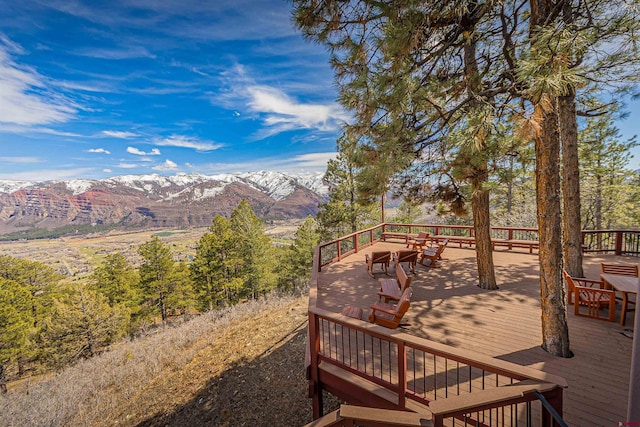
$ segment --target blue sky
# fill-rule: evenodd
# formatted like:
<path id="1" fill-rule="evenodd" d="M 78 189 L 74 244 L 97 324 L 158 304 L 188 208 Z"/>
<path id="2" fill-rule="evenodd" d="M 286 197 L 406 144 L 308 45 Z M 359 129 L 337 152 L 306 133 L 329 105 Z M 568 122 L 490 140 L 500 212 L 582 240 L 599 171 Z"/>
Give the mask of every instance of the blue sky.
<path id="1" fill-rule="evenodd" d="M 335 101 L 336 92 L 325 48 L 305 41 L 292 24 L 290 2 L 250 0 L 184 1 L 27 1 L 0 1 L 0 179 L 41 179 L 100 178 L 124 174 L 193 172 L 208 174 L 252 171 L 265 169 L 289 172 L 325 170 L 327 160 L 334 155 L 341 122 L 349 117 Z"/>
<path id="2" fill-rule="evenodd" d="M 291 3 L 285 0 L 164 0 L 127 0 L 99 1 L 59 0 L 0 0 L 0 179 L 36 180 L 81 178 L 94 179 L 126 174 L 224 173 L 272 170 L 285 172 L 324 171 L 328 159 L 334 156 L 340 126 L 349 115 L 335 102 L 336 90 L 324 47 L 305 41 L 291 23 Z M 635 102 L 630 117 L 619 125 L 625 136 L 636 134 L 640 105 Z"/>

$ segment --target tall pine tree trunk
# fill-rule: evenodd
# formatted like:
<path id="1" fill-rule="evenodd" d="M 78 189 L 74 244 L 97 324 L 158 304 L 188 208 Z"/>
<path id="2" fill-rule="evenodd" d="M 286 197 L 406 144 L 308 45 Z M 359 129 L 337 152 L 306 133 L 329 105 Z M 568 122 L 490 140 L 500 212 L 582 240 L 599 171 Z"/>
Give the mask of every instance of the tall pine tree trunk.
<path id="1" fill-rule="evenodd" d="M 486 179 L 482 179 L 475 185 L 471 201 L 473 218 L 476 247 L 476 255 L 479 282 L 478 287 L 485 289 L 498 289 L 496 281 L 492 252 L 489 206 L 489 191 L 483 188 L 482 184 L 488 180 L 488 174 L 485 167 L 484 172 Z"/>
<path id="2" fill-rule="evenodd" d="M 570 357 L 568 326 L 566 316 L 565 295 L 562 278 L 561 212 L 560 205 L 560 145 L 556 106 L 544 106 L 539 102 L 535 108 L 535 113 L 540 125 L 540 130 L 535 139 L 536 169 L 536 192 L 539 240 L 540 291 L 541 295 L 543 349 L 554 355 L 564 357 Z"/>
<path id="3" fill-rule="evenodd" d="M 485 289 L 498 289 L 495 274 L 491 237 L 489 193 L 485 186 L 489 179 L 488 166 L 485 153 L 477 153 L 483 160 L 476 163 L 472 155 L 467 157 L 467 162 L 472 169 L 471 182 L 473 189 L 473 193 L 471 201 L 476 247 L 476 256 L 478 272 L 479 287 Z M 476 56 L 476 46 L 477 42 L 474 30 L 474 24 L 471 20 L 464 34 L 470 35 L 464 47 L 465 77 L 468 92 L 473 100 L 470 104 L 472 114 L 478 114 L 479 102 L 476 94 L 482 89 L 482 83 L 480 78 Z M 480 150 L 486 149 L 486 135 L 479 134 L 475 136 L 479 141 Z M 477 1 L 471 3 L 477 6 Z"/>
<path id="4" fill-rule="evenodd" d="M 573 277 L 584 277 L 582 262 L 582 244 L 579 167 L 577 119 L 575 99 L 576 92 L 574 87 L 570 87 L 569 92 L 558 98 L 558 109 L 562 148 L 563 208 L 563 233 L 564 241 L 563 245 L 564 263 L 566 271 Z M 570 1 L 564 1 L 562 15 L 564 23 L 570 28 L 574 28 L 574 12 Z"/>
<path id="5" fill-rule="evenodd" d="M 562 178 L 563 184 L 562 189 L 564 210 L 563 211 L 563 234 L 564 240 L 563 244 L 564 264 L 566 271 L 573 277 L 584 277 L 582 262 L 582 245 L 580 191 L 579 172 L 578 145 L 575 97 L 575 91 L 571 90 L 570 95 L 558 97 L 558 106 L 560 129 L 562 145 Z"/>
<path id="6" fill-rule="evenodd" d="M 560 196 L 560 137 L 558 115 L 557 97 L 547 92 L 539 95 L 533 100 L 534 108 L 534 118 L 538 125 L 535 140 L 536 170 L 536 193 L 539 239 L 539 254 L 543 349 L 554 355 L 562 357 L 571 357 L 566 311 L 565 296 L 562 273 L 561 210 Z M 561 9 L 554 0 L 530 0 L 531 18 L 531 32 L 530 30 L 532 56 L 538 55 L 537 49 L 546 49 L 546 46 L 536 46 L 539 27 L 553 25 Z M 552 69 L 553 56 L 545 66 Z"/>

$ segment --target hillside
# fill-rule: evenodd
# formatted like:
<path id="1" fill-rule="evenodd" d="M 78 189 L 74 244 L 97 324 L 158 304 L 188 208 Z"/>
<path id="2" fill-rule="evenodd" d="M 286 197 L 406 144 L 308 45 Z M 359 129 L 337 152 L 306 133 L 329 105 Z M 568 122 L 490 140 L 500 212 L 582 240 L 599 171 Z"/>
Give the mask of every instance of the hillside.
<path id="1" fill-rule="evenodd" d="M 317 212 L 318 204 L 326 200 L 329 191 L 322 181 L 322 174 L 288 175 L 280 172 L 263 171 L 252 173 L 226 174 L 212 176 L 179 174 L 174 176 L 148 175 L 128 175 L 99 180 L 43 181 L 18 181 L 0 180 L 0 233 L 24 232 L 36 230 L 51 230 L 65 227 L 73 230 L 85 232 L 87 227 L 118 227 L 124 229 L 162 228 L 175 227 L 183 228 L 209 226 L 214 215 L 229 216 L 242 199 L 248 200 L 258 217 L 269 220 L 304 218 Z"/>
<path id="2" fill-rule="evenodd" d="M 285 297 L 249 302 L 223 312 L 206 314 L 177 327 L 167 328 L 155 334 L 123 345 L 109 352 L 65 370 L 58 375 L 43 381 L 13 385 L 6 397 L 0 397 L 0 426 L 40 425 L 145 426 L 269 426 L 276 425 L 299 426 L 311 421 L 311 403 L 307 396 L 307 384 L 304 374 L 304 365 L 307 317 L 307 295 L 297 298 Z M 338 403 L 328 400 L 327 409 Z"/>

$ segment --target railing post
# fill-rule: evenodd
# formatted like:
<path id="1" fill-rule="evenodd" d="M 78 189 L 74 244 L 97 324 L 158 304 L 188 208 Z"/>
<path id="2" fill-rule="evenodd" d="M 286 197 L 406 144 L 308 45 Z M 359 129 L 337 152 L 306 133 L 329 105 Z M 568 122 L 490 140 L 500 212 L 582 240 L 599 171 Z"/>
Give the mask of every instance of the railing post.
<path id="1" fill-rule="evenodd" d="M 554 409 L 561 418 L 563 415 L 563 390 L 561 387 L 557 387 L 556 389 L 544 394 L 544 396 L 547 401 Z M 542 425 L 544 426 L 551 425 L 555 427 L 560 425 L 548 411 L 544 410 L 542 412 Z"/>
<path id="2" fill-rule="evenodd" d="M 337 258 L 339 262 L 341 259 L 342 254 L 341 253 L 341 240 L 339 240 L 336 242 L 337 248 Z"/>
<path id="3" fill-rule="evenodd" d="M 355 241 L 354 242 L 354 247 L 355 253 L 358 253 L 359 249 L 359 235 L 357 232 L 354 236 Z"/>
<path id="4" fill-rule="evenodd" d="M 323 408 L 322 387 L 319 381 L 318 368 L 319 359 L 318 356 L 320 349 L 319 324 L 319 317 L 314 313 L 309 311 L 309 320 L 308 325 L 310 360 L 310 390 L 312 401 L 313 419 L 317 419 L 323 416 Z"/>
<path id="5" fill-rule="evenodd" d="M 615 255 L 619 256 L 623 254 L 622 253 L 624 233 L 623 231 L 616 231 L 615 250 Z"/>
<path id="6" fill-rule="evenodd" d="M 401 409 L 406 409 L 406 390 L 407 386 L 406 361 L 406 349 L 405 345 L 403 341 L 399 341 L 397 344 L 398 360 L 398 404 Z"/>

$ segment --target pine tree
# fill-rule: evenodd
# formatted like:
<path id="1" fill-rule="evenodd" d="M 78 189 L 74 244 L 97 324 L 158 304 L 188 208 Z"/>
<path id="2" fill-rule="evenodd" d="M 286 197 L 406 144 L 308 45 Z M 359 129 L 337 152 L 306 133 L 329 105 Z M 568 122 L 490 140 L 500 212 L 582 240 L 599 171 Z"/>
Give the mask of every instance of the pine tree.
<path id="1" fill-rule="evenodd" d="M 379 217 L 375 204 L 359 196 L 358 174 L 361 172 L 356 164 L 358 153 L 354 143 L 343 135 L 337 142 L 338 154 L 337 158 L 329 160 L 323 180 L 330 188 L 329 200 L 325 203 L 320 204 L 317 216 L 322 240 L 326 241 L 374 225 Z"/>
<path id="2" fill-rule="evenodd" d="M 629 150 L 639 145 L 635 137 L 624 141 L 621 137 L 618 129 L 614 126 L 611 113 L 588 119 L 586 128 L 581 131 L 579 140 L 581 172 L 584 190 L 582 196 L 582 217 L 586 229 L 601 229 L 624 228 L 637 225 L 637 214 L 640 209 L 640 205 L 635 197 L 638 191 L 634 183 L 635 174 L 627 169 L 631 156 Z"/>
<path id="3" fill-rule="evenodd" d="M 190 271 L 199 304 L 200 310 L 210 310 L 224 304 L 237 302 L 238 296 L 235 289 L 237 282 L 230 286 L 238 270 L 241 263 L 238 252 L 235 246 L 235 240 L 229 220 L 217 214 L 213 219 L 208 231 L 199 240 L 194 258 L 190 266 Z"/>
<path id="4" fill-rule="evenodd" d="M 90 280 L 94 289 L 100 292 L 107 297 L 111 306 L 118 304 L 123 304 L 129 307 L 135 307 L 139 305 L 140 301 L 139 288 L 138 289 L 139 278 L 137 273 L 133 267 L 129 263 L 122 253 L 117 252 L 112 254 L 108 254 L 101 265 L 97 267 L 92 275 Z"/>
<path id="5" fill-rule="evenodd" d="M 107 298 L 99 292 L 89 289 L 85 284 L 77 284 L 68 288 L 62 296 L 54 299 L 52 314 L 48 319 L 43 328 L 41 350 L 44 358 L 48 364 L 54 367 L 63 367 L 81 358 L 87 358 L 93 356 L 126 334 L 129 322 L 129 314 L 127 309 L 120 305 L 111 306 Z"/>
<path id="6" fill-rule="evenodd" d="M 172 289 L 172 275 L 174 271 L 174 262 L 172 253 L 169 246 L 154 235 L 149 242 L 144 243 L 139 247 L 138 252 L 143 260 L 139 270 L 140 280 L 145 308 L 148 314 L 160 314 L 163 323 L 168 319 L 168 309 L 167 300 Z"/>
<path id="7" fill-rule="evenodd" d="M 7 393 L 6 380 L 6 368 L 12 362 L 16 362 L 27 353 L 30 346 L 29 340 L 31 336 L 34 320 L 32 313 L 32 296 L 28 289 L 15 281 L 0 277 L 0 392 Z"/>
<path id="8" fill-rule="evenodd" d="M 181 314 L 186 317 L 192 309 L 196 306 L 195 290 L 190 275 L 189 266 L 183 261 L 175 263 L 171 278 L 171 284 L 166 303 L 169 310 L 173 311 L 174 314 Z"/>
<path id="9" fill-rule="evenodd" d="M 308 283 L 310 278 L 315 247 L 319 244 L 319 239 L 318 226 L 313 217 L 308 217 L 298 228 L 295 234 L 293 243 L 282 252 L 279 264 L 283 267 L 280 275 L 282 284 L 281 288 L 294 291 L 304 283 Z"/>
<path id="10" fill-rule="evenodd" d="M 235 276 L 237 280 L 229 284 L 235 288 L 239 286 L 239 280 L 242 280 L 242 296 L 256 298 L 273 289 L 276 283 L 276 277 L 274 273 L 275 261 L 273 246 L 270 239 L 264 232 L 262 223 L 253 211 L 249 202 L 243 199 L 232 213 L 230 219 L 230 227 L 234 237 L 234 244 L 241 262 Z"/>

